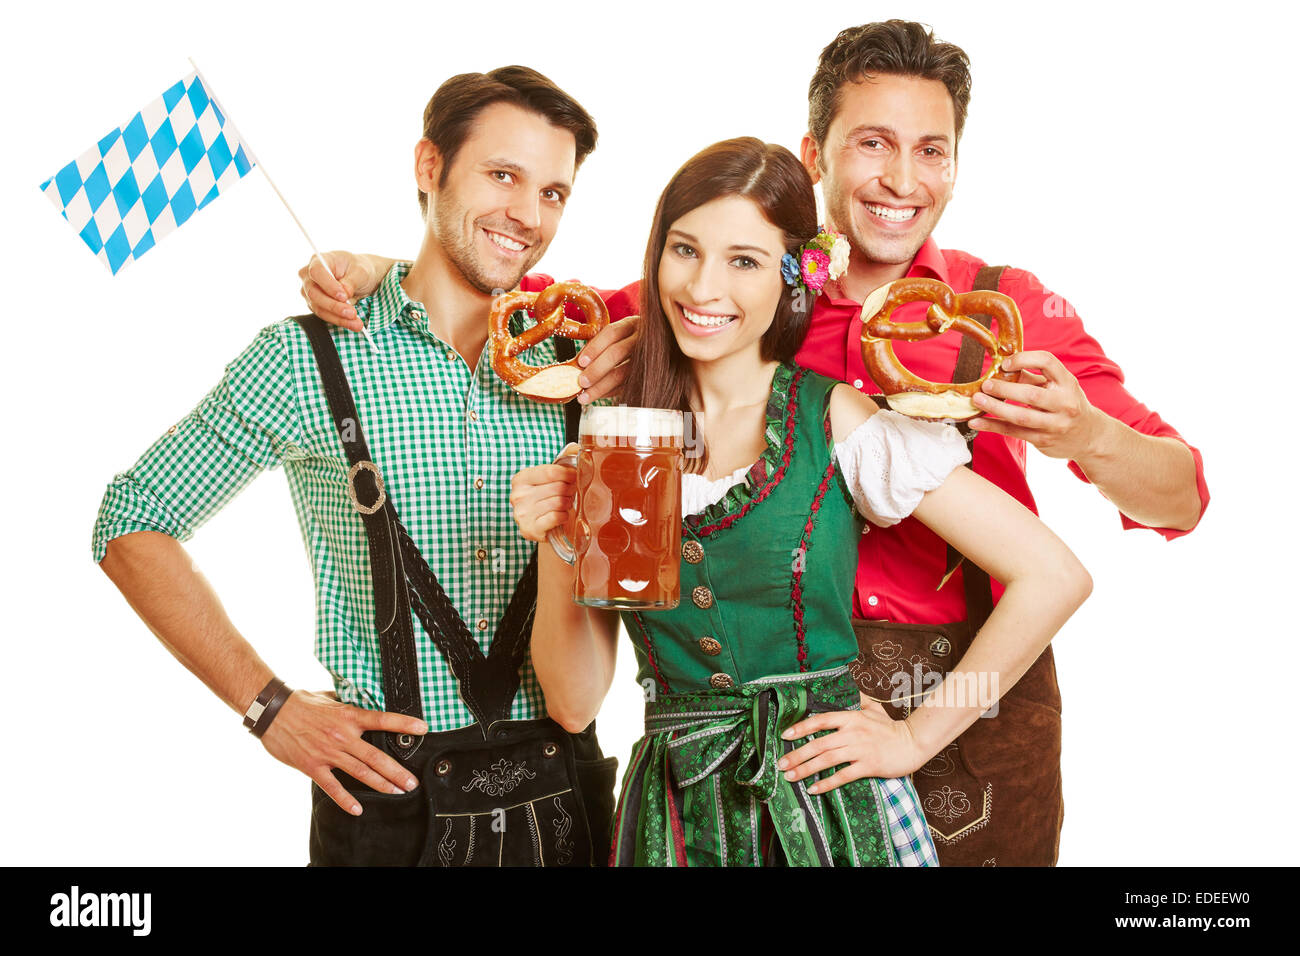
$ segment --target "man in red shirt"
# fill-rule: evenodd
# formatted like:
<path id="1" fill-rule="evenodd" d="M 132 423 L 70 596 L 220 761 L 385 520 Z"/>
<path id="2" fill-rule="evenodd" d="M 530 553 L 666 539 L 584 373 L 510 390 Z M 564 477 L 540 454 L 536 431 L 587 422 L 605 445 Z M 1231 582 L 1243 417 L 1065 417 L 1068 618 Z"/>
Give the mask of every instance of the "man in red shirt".
<path id="1" fill-rule="evenodd" d="M 960 47 L 939 41 L 921 24 L 893 20 L 846 29 L 824 49 L 809 89 L 809 126 L 800 153 L 810 173 L 823 187 L 829 225 L 847 236 L 852 247 L 848 271 L 818 297 L 799 363 L 876 393 L 861 355 L 861 303 L 872 290 L 904 276 L 935 277 L 959 293 L 970 291 L 979 279 L 1016 300 L 1024 323 L 1024 350 L 1002 366 L 1021 375 L 1018 383 L 989 379 L 974 402 L 989 416 L 973 420 L 973 468 L 1036 512 L 1025 474 L 1026 442 L 1050 457 L 1067 459 L 1074 474 L 1096 486 L 1120 511 L 1125 528 L 1149 527 L 1171 539 L 1194 529 L 1209 500 L 1200 454 L 1124 388 L 1122 371 L 1086 332 L 1071 306 L 1024 270 L 979 273 L 986 263 L 964 252 L 940 249 L 930 236 L 952 194 L 959 140 L 970 96 L 969 62 Z M 1060 769 L 1060 700 L 1050 646 L 985 720 L 980 720 L 913 776 L 943 865 L 1054 865 L 1063 814 Z M 889 529 L 872 528 L 860 545 L 855 604 L 862 655 L 857 664 L 861 688 L 901 719 L 913 702 L 903 690 L 925 690 L 960 659 L 1002 589 L 978 568 L 969 568 L 920 522 L 910 518 Z M 961 338 L 952 333 L 923 341 L 894 343 L 901 365 L 930 382 L 952 382 Z M 920 321 L 923 303 L 896 311 L 893 321 Z"/>
<path id="2" fill-rule="evenodd" d="M 1150 527 L 1171 540 L 1194 528 L 1209 501 L 1200 454 L 1124 388 L 1123 373 L 1086 331 L 1070 305 L 1022 269 L 984 270 L 985 262 L 964 252 L 940 249 L 930 236 L 952 194 L 959 141 L 970 97 L 969 61 L 960 47 L 939 41 L 921 24 L 897 20 L 846 29 L 823 52 L 809 89 L 809 129 L 800 151 L 812 178 L 822 183 L 830 227 L 847 236 L 853 248 L 847 272 L 817 297 L 808 334 L 797 359 L 803 366 L 877 393 L 860 355 L 861 303 L 877 287 L 904 276 L 936 277 L 961 294 L 983 280 L 1016 300 L 1024 321 L 1025 350 L 1003 364 L 1021 377 L 1016 383 L 990 379 L 975 401 L 989 416 L 973 421 L 973 468 L 1036 512 L 1025 474 L 1026 442 L 1050 457 L 1064 458 L 1077 476 L 1093 484 L 1120 510 L 1124 528 Z M 1056 862 L 1063 811 L 1060 769 L 1061 709 L 1050 647 L 990 713 L 913 776 L 943 865 L 1050 865 Z M 917 698 L 960 660 L 1002 588 L 948 552 L 944 542 L 913 518 L 892 527 L 871 529 L 860 545 L 855 604 L 861 651 L 856 673 L 863 691 L 902 719 Z M 935 383 L 952 380 L 961 341 L 955 332 L 927 340 L 894 343 L 903 366 Z M 321 279 L 331 294 L 344 295 L 337 285 L 304 268 L 304 292 L 315 311 L 338 324 L 350 324 L 346 301 L 333 301 L 312 279 Z M 385 268 L 388 261 L 334 255 L 348 288 L 367 291 L 367 273 Z M 624 352 L 614 348 L 588 366 L 590 381 L 601 381 Z M 635 285 L 609 301 L 614 317 L 635 307 Z M 900 308 L 896 322 L 920 318 Z"/>

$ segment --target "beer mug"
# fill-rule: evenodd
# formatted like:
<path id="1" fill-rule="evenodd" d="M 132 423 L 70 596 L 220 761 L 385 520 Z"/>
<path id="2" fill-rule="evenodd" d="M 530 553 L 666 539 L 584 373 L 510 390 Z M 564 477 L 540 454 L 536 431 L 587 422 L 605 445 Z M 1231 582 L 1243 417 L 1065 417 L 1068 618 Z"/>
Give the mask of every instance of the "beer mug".
<path id="1" fill-rule="evenodd" d="M 678 604 L 683 456 L 683 414 L 678 410 L 589 405 L 584 409 L 579 426 L 579 451 L 559 457 L 555 463 L 576 465 L 577 479 L 573 541 L 559 528 L 547 533 L 551 544 L 560 558 L 575 566 L 574 602 L 585 606 L 624 610 L 674 609 Z"/>

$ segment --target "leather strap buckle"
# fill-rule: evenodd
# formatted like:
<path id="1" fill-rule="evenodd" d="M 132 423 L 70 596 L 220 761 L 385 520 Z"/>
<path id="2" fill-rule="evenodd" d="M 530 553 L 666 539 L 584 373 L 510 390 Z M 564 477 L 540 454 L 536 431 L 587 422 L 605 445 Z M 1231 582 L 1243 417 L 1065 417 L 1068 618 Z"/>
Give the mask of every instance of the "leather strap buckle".
<path id="1" fill-rule="evenodd" d="M 373 461 L 362 460 L 353 464 L 348 472 L 346 489 L 349 500 L 355 509 L 362 514 L 368 515 L 376 512 L 382 507 L 386 499 L 386 493 L 384 489 L 384 482 L 379 468 Z M 373 474 L 378 496 L 375 502 L 371 505 L 362 505 L 358 498 L 355 484 L 357 476 L 362 469 Z"/>

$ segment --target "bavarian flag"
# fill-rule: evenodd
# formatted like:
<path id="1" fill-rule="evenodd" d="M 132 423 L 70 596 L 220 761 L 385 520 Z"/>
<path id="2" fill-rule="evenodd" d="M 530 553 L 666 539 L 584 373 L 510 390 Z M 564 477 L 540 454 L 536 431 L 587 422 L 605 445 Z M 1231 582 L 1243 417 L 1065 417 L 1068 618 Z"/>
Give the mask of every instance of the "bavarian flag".
<path id="1" fill-rule="evenodd" d="M 176 83 L 40 185 L 42 189 L 80 237 L 113 274 L 148 251 L 163 236 L 185 222 L 253 168 L 254 159 L 196 71 Z"/>

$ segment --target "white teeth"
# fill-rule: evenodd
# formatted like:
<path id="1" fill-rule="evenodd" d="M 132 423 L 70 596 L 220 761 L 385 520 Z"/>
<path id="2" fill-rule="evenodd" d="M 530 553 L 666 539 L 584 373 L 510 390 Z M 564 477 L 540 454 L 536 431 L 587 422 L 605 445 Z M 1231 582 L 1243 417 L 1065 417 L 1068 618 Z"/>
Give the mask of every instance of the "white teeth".
<path id="1" fill-rule="evenodd" d="M 867 208 L 872 214 L 889 221 L 899 222 L 908 220 L 914 217 L 917 211 L 916 207 L 912 207 L 902 210 L 894 209 L 890 207 L 868 204 Z"/>
<path id="2" fill-rule="evenodd" d="M 692 312 L 682 307 L 683 316 L 691 323 L 703 327 L 719 327 L 732 321 L 736 317 L 732 315 L 717 316 L 711 315 L 703 315 Z"/>
<path id="3" fill-rule="evenodd" d="M 520 251 L 524 249 L 525 245 L 517 242 L 506 237 L 489 231 L 487 235 L 492 242 L 502 248 L 511 251 Z"/>

